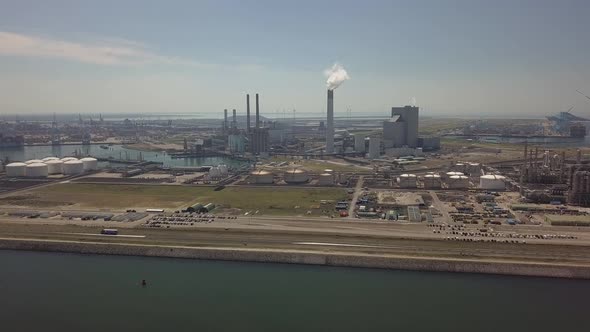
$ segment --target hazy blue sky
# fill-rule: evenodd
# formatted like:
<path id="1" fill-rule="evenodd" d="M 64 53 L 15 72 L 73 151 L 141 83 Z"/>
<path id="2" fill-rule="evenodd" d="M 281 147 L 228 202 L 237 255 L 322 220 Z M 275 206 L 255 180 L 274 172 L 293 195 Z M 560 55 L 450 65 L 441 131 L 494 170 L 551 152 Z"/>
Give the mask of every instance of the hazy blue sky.
<path id="1" fill-rule="evenodd" d="M 518 1 L 359 1 L 246 1 L 50 0 L 0 0 L 0 113 L 81 112 L 221 112 L 223 108 L 244 110 L 245 92 L 261 94 L 262 111 L 271 115 L 279 110 L 296 108 L 298 112 L 319 112 L 325 110 L 325 69 L 339 61 L 352 78 L 335 91 L 336 112 L 343 112 L 350 107 L 354 113 L 387 113 L 390 106 L 407 104 L 412 97 L 431 115 L 465 114 L 478 115 L 543 115 L 576 106 L 575 113 L 590 115 L 590 101 L 575 92 L 577 88 L 590 95 L 590 1 L 544 0 Z"/>

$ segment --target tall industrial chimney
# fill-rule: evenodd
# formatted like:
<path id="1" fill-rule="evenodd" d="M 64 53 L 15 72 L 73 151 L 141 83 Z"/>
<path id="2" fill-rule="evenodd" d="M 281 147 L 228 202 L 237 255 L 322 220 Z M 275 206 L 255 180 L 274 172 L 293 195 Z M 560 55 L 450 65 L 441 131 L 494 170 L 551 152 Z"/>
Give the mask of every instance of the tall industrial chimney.
<path id="1" fill-rule="evenodd" d="M 260 128 L 260 123 L 259 106 L 259 97 L 258 92 L 255 97 L 257 99 L 255 100 L 256 106 L 256 128 Z"/>
<path id="2" fill-rule="evenodd" d="M 326 139 L 326 153 L 330 154 L 334 152 L 334 134 L 333 111 L 334 113 L 333 106 L 333 90 L 328 90 L 327 97 L 327 116 Z"/>
<path id="3" fill-rule="evenodd" d="M 247 107 L 247 113 L 246 117 L 247 127 L 247 133 L 251 132 L 250 131 L 250 104 L 249 95 L 248 93 L 246 97 Z"/>
<path id="4" fill-rule="evenodd" d="M 232 126 L 233 128 L 237 128 L 237 122 L 236 109 L 233 109 L 233 113 Z"/>
<path id="5" fill-rule="evenodd" d="M 227 109 L 224 109 L 224 118 L 223 129 L 224 131 L 227 130 L 228 126 L 228 118 Z"/>

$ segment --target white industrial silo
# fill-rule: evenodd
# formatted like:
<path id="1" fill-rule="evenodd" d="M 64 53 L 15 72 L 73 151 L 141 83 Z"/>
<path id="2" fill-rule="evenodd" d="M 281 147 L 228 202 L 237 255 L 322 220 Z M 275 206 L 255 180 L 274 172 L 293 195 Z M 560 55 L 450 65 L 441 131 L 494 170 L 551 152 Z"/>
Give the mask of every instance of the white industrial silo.
<path id="1" fill-rule="evenodd" d="M 62 158 L 61 161 L 65 162 L 64 163 L 69 161 L 78 160 L 77 158 L 73 157 L 64 157 L 66 158 Z"/>
<path id="2" fill-rule="evenodd" d="M 63 173 L 66 175 L 75 175 L 83 173 L 84 169 L 83 162 L 79 160 L 75 159 L 77 160 L 73 160 L 65 161 L 63 164 Z"/>
<path id="3" fill-rule="evenodd" d="M 290 169 L 284 173 L 284 179 L 286 183 L 293 184 L 300 184 L 309 181 L 309 177 L 308 173 L 304 170 L 300 169 Z"/>
<path id="4" fill-rule="evenodd" d="M 60 160 L 60 158 L 54 157 L 46 157 L 41 160 L 44 162 L 46 162 L 52 160 Z"/>
<path id="5" fill-rule="evenodd" d="M 63 163 L 61 160 L 57 159 L 58 160 L 49 160 L 44 163 L 48 166 L 48 174 L 62 174 L 63 172 Z"/>
<path id="6" fill-rule="evenodd" d="M 47 177 L 48 175 L 48 166 L 44 163 L 40 162 L 42 163 L 33 163 L 27 164 L 26 169 L 26 177 Z"/>
<path id="7" fill-rule="evenodd" d="M 442 184 L 441 178 L 440 175 L 436 174 L 428 174 L 423 177 L 424 182 L 424 188 L 427 189 L 437 189 L 441 188 Z"/>
<path id="8" fill-rule="evenodd" d="M 333 185 L 334 183 L 334 175 L 331 173 L 324 173 L 319 175 L 318 184 L 319 185 Z"/>
<path id="9" fill-rule="evenodd" d="M 16 162 L 8 164 L 5 168 L 6 172 L 6 173 L 8 177 L 21 177 L 26 175 L 26 164 L 21 162 Z"/>
<path id="10" fill-rule="evenodd" d="M 480 177 L 480 187 L 481 189 L 492 190 L 504 190 L 505 188 L 505 177 L 500 175 L 484 175 Z"/>
<path id="11" fill-rule="evenodd" d="M 89 171 L 96 170 L 98 167 L 98 163 L 97 159 L 90 157 L 86 157 L 79 160 L 83 163 L 83 167 L 84 171 Z"/>
<path id="12" fill-rule="evenodd" d="M 32 160 L 28 160 L 24 163 L 28 165 L 30 164 L 39 163 L 43 163 L 43 160 L 35 159 L 30 159 Z"/>
<path id="13" fill-rule="evenodd" d="M 416 188 L 417 186 L 417 178 L 415 174 L 401 174 L 398 179 L 399 186 L 402 188 Z"/>
<path id="14" fill-rule="evenodd" d="M 467 176 L 463 175 L 451 175 L 447 181 L 448 188 L 451 189 L 464 189 L 469 187 L 469 179 Z"/>
<path id="15" fill-rule="evenodd" d="M 251 171 L 249 181 L 250 183 L 261 184 L 272 184 L 273 182 L 273 175 L 271 172 L 264 170 L 257 170 L 252 172 Z"/>

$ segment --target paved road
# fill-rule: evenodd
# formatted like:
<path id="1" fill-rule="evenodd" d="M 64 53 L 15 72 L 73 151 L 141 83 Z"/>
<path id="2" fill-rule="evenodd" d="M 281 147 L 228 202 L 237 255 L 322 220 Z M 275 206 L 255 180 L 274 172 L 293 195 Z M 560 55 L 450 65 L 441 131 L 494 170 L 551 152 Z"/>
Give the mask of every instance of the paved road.
<path id="1" fill-rule="evenodd" d="M 341 232 L 337 235 L 301 229 L 289 231 L 266 229 L 261 230 L 236 228 L 201 228 L 197 231 L 184 229 L 152 229 L 140 228 L 120 230 L 123 235 L 133 235 L 138 237 L 96 237 L 101 228 L 93 227 L 49 225 L 24 227 L 16 224 L 0 223 L 0 238 L 9 239 L 32 239 L 131 244 L 143 244 L 169 246 L 263 249 L 286 250 L 298 250 L 337 253 L 384 255 L 401 255 L 411 257 L 425 257 L 463 259 L 475 259 L 518 262 L 546 262 L 590 266 L 590 246 L 566 245 L 550 245 L 458 242 L 450 241 L 436 241 L 425 239 L 410 239 L 404 236 L 363 235 Z"/>
<path id="2" fill-rule="evenodd" d="M 349 218 L 354 218 L 354 210 L 359 197 L 362 191 L 364 179 L 364 176 L 360 175 L 358 178 L 357 182 L 349 208 L 348 212 Z"/>

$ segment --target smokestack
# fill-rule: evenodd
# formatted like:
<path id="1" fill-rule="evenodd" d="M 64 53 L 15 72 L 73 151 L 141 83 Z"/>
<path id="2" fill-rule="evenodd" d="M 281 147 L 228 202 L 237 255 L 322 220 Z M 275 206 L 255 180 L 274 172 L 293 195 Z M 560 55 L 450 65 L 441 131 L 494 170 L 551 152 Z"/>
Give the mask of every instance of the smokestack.
<path id="1" fill-rule="evenodd" d="M 232 122 L 233 120 L 232 126 L 233 128 L 237 128 L 237 122 L 236 109 L 233 109 L 233 118 Z"/>
<path id="2" fill-rule="evenodd" d="M 224 132 L 228 127 L 228 118 L 227 109 L 224 109 L 224 121 L 223 126 Z"/>
<path id="3" fill-rule="evenodd" d="M 255 97 L 256 109 L 256 128 L 260 128 L 259 107 L 259 96 L 257 92 Z"/>
<path id="4" fill-rule="evenodd" d="M 327 116 L 326 139 L 326 153 L 330 154 L 334 152 L 334 134 L 333 111 L 334 113 L 333 106 L 333 97 L 334 91 L 329 89 L 327 92 Z"/>
<path id="5" fill-rule="evenodd" d="M 250 104 L 249 95 L 248 93 L 246 97 L 247 109 L 247 113 L 246 117 L 248 118 L 246 120 L 247 124 L 247 133 L 251 132 L 250 131 Z"/>

